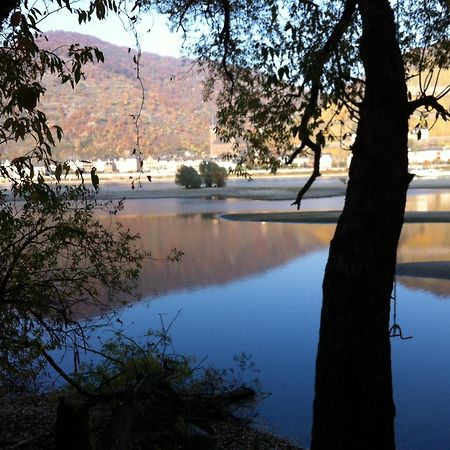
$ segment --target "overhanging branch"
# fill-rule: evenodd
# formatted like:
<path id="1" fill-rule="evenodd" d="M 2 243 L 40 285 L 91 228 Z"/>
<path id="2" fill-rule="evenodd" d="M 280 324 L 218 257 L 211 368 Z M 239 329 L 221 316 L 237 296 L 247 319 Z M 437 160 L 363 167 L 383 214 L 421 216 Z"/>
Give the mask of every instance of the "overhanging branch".
<path id="1" fill-rule="evenodd" d="M 4 24 L 5 20 L 9 17 L 10 13 L 15 9 L 18 8 L 20 3 L 19 0 L 2 0 L 0 7 L 0 30 L 4 29 Z"/>
<path id="2" fill-rule="evenodd" d="M 298 193 L 295 201 L 290 205 L 297 205 L 297 210 L 299 210 L 301 202 L 304 196 L 316 179 L 321 176 L 320 169 L 321 146 L 319 144 L 315 143 L 308 138 L 305 143 L 305 145 L 312 149 L 314 153 L 314 162 L 313 171 L 309 179 Z"/>
<path id="3" fill-rule="evenodd" d="M 432 108 L 438 112 L 444 120 L 450 119 L 450 110 L 445 109 L 443 105 L 439 103 L 438 99 L 434 96 L 424 96 L 412 101 L 408 102 L 408 115 L 410 115 L 417 109 L 421 107 L 428 107 Z"/>
<path id="4" fill-rule="evenodd" d="M 322 146 L 311 140 L 308 130 L 309 122 L 314 115 L 318 105 L 319 95 L 321 84 L 321 79 L 324 67 L 333 52 L 350 24 L 354 13 L 356 9 L 357 0 L 346 0 L 342 14 L 324 45 L 315 55 L 316 62 L 312 74 L 309 78 L 311 83 L 311 87 L 309 99 L 299 127 L 299 136 L 301 140 L 301 145 L 293 154 L 289 160 L 291 162 L 305 147 L 309 147 L 314 153 L 314 167 L 312 175 L 307 182 L 299 192 L 296 199 L 291 205 L 297 205 L 297 209 L 300 209 L 300 204 L 302 199 L 308 190 L 320 174 L 320 159 Z"/>

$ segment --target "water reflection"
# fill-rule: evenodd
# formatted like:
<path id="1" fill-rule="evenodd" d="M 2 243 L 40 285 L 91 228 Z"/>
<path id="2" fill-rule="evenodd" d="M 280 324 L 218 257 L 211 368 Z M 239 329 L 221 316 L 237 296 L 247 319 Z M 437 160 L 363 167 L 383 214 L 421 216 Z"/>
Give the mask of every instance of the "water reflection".
<path id="1" fill-rule="evenodd" d="M 139 284 L 140 294 L 145 297 L 159 296 L 167 292 L 183 290 L 203 286 L 221 284 L 237 279 L 263 272 L 286 263 L 298 257 L 327 246 L 334 227 L 329 225 L 313 227 L 305 225 L 289 225 L 273 223 L 245 223 L 226 221 L 210 215 L 198 214 L 157 216 L 149 215 L 128 216 L 121 219 L 122 223 L 140 234 L 144 247 L 152 252 L 153 259 L 145 261 Z M 172 263 L 167 261 L 167 254 L 173 247 L 181 250 L 185 253 L 180 262 Z"/>
<path id="2" fill-rule="evenodd" d="M 417 289 L 433 293 L 442 297 L 450 297 L 450 229 L 449 224 L 406 224 L 403 229 L 397 258 L 398 262 L 398 281 L 412 289 Z"/>
<path id="3" fill-rule="evenodd" d="M 146 261 L 138 284 L 141 297 L 155 297 L 170 292 L 226 283 L 233 280 L 262 273 L 319 249 L 327 248 L 334 230 L 334 225 L 321 225 L 233 222 L 220 219 L 218 213 L 232 211 L 248 211 L 287 210 L 286 201 L 211 200 L 197 199 L 163 199 L 159 200 L 144 200 L 128 202 L 125 213 L 119 217 L 123 224 L 141 235 L 143 246 L 152 252 L 153 259 Z M 446 224 L 406 224 L 403 229 L 398 255 L 398 263 L 431 261 L 440 262 L 450 261 L 450 227 Z M 416 191 L 408 198 L 408 209 L 450 209 L 450 193 L 442 192 L 433 195 Z M 443 278 L 430 280 L 432 276 L 421 278 L 399 277 L 400 281 L 412 288 L 425 290 L 450 297 L 450 282 Z M 342 198 L 311 200 L 305 203 L 305 209 L 325 209 L 341 206 Z M 167 256 L 173 247 L 183 251 L 185 255 L 179 263 L 168 263 Z"/>
<path id="4" fill-rule="evenodd" d="M 420 190 L 414 190 L 409 193 L 407 204 L 407 210 L 412 211 L 450 211 L 450 193 L 446 190 L 431 190 L 424 189 Z"/>

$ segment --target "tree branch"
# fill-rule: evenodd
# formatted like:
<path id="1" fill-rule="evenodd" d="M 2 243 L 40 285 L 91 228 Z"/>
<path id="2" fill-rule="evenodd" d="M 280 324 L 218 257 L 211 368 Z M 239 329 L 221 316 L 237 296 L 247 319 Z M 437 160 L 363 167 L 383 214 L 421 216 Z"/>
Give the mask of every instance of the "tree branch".
<path id="1" fill-rule="evenodd" d="M 86 390 L 78 383 L 63 370 L 61 368 L 51 356 L 43 349 L 42 354 L 51 367 L 70 385 L 75 388 L 78 393 L 89 398 L 99 398 L 102 397 L 98 394 L 93 393 Z"/>
<path id="2" fill-rule="evenodd" d="M 424 96 L 415 100 L 408 102 L 408 115 L 411 115 L 417 108 L 425 106 L 430 107 L 434 109 L 441 115 L 444 120 L 450 119 L 450 111 L 445 109 L 443 105 L 439 103 L 437 98 L 434 96 Z"/>
<path id="3" fill-rule="evenodd" d="M 314 153 L 314 166 L 313 171 L 309 179 L 298 193 L 295 201 L 290 206 L 297 205 L 297 210 L 299 210 L 301 202 L 304 196 L 316 179 L 321 176 L 320 169 L 321 146 L 313 142 L 308 138 L 305 145 L 306 145 L 312 149 Z"/>
<path id="4" fill-rule="evenodd" d="M 321 147 L 318 143 L 314 143 L 309 136 L 308 128 L 309 122 L 316 110 L 318 103 L 321 84 L 321 78 L 325 64 L 336 47 L 350 23 L 356 8 L 356 0 L 347 0 L 341 17 L 335 26 L 321 50 L 315 55 L 317 62 L 310 77 L 311 85 L 309 100 L 307 105 L 299 127 L 299 136 L 302 142 L 300 146 L 291 157 L 289 161 L 293 160 L 306 145 L 314 151 L 314 169 L 312 174 L 307 182 L 299 192 L 296 199 L 291 205 L 297 205 L 297 209 L 300 209 L 300 204 L 303 197 L 314 182 L 316 178 L 320 176 L 320 165 Z"/>

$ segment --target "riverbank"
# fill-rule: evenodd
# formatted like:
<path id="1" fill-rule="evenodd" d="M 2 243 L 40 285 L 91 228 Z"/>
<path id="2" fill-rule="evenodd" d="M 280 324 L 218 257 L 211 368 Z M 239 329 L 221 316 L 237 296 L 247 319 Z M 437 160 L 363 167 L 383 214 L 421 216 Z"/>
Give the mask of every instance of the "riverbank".
<path id="1" fill-rule="evenodd" d="M 209 188 L 189 189 L 176 185 L 173 180 L 162 178 L 149 182 L 145 176 L 137 178 L 135 173 L 121 176 L 101 175 L 99 187 L 98 198 L 105 200 L 114 200 L 123 198 L 132 199 L 175 198 L 233 198 L 263 200 L 294 200 L 298 192 L 308 180 L 308 175 L 304 174 L 292 175 L 268 175 L 255 177 L 250 180 L 243 178 L 230 177 L 227 181 L 227 185 L 220 188 Z M 304 198 L 318 198 L 345 195 L 347 177 L 345 173 L 340 174 L 325 175 L 317 179 L 306 194 Z M 450 177 L 448 178 L 415 178 L 411 184 L 409 189 L 450 189 Z M 80 180 L 62 181 L 69 185 L 76 185 Z M 90 187 L 90 182 L 87 177 L 86 184 Z M 9 185 L 2 183 L 5 188 Z M 131 187 L 134 180 L 134 189 Z"/>
<path id="2" fill-rule="evenodd" d="M 209 188 L 189 189 L 176 185 L 173 180 L 165 178 L 154 178 L 151 183 L 145 175 L 139 178 L 134 174 L 110 175 L 101 174 L 99 188 L 97 196 L 98 200 L 141 199 L 189 198 L 239 199 L 258 200 L 284 200 L 293 202 L 298 192 L 304 185 L 309 178 L 308 174 L 258 175 L 250 180 L 243 178 L 229 177 L 226 186 L 219 188 Z M 344 172 L 330 175 L 325 175 L 317 179 L 305 195 L 304 199 L 344 196 L 346 190 L 347 176 Z M 428 178 L 415 177 L 410 185 L 410 189 L 425 189 L 429 190 L 444 189 L 450 189 L 450 177 Z M 68 185 L 74 185 L 80 182 L 76 180 L 62 181 Z M 2 182 L 4 193 L 8 184 Z M 89 187 L 91 183 L 87 177 L 86 183 Z"/>
<path id="3" fill-rule="evenodd" d="M 267 222 L 290 223 L 319 224 L 336 224 L 342 211 L 289 211 L 287 212 L 251 213 L 239 213 L 222 215 L 221 218 L 229 220 L 246 221 Z M 450 211 L 405 211 L 404 223 L 450 223 Z"/>
<path id="4" fill-rule="evenodd" d="M 243 178 L 230 178 L 224 188 L 210 188 L 188 189 L 178 186 L 173 182 L 166 180 L 162 181 L 148 182 L 146 179 L 142 180 L 141 187 L 131 188 L 131 179 L 114 180 L 110 179 L 100 180 L 99 199 L 112 200 L 124 198 L 129 199 L 176 198 L 213 198 L 222 199 L 233 198 L 255 200 L 281 200 L 294 201 L 298 192 L 306 182 L 308 177 L 304 175 L 294 176 L 269 176 L 253 178 L 251 182 Z M 347 178 L 343 175 L 336 175 L 332 176 L 324 176 L 316 180 L 305 196 L 305 198 L 318 198 L 340 196 L 345 195 Z M 450 189 L 450 178 L 415 178 L 411 184 L 410 189 Z"/>
<path id="5" fill-rule="evenodd" d="M 54 434 L 58 399 L 58 395 L 43 395 L 30 398 L 16 398 L 0 397 L 0 449 L 9 450 L 17 449 L 26 450 L 47 450 L 54 447 L 55 439 Z M 212 450 L 304 450 L 288 440 L 271 433 L 254 428 L 241 421 L 232 420 L 217 422 L 212 428 L 212 446 L 208 447 Z"/>

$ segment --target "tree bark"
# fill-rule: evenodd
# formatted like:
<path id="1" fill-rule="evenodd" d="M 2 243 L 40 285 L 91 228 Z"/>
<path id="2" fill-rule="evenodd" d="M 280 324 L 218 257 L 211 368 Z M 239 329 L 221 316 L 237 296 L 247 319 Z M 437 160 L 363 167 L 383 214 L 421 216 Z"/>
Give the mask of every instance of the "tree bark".
<path id="1" fill-rule="evenodd" d="M 394 427 L 395 408 L 393 400 L 389 331 L 390 300 L 395 272 L 397 246 L 403 222 L 407 189 L 412 177 L 408 173 L 407 148 L 408 117 L 407 92 L 403 62 L 396 36 L 395 19 L 388 0 L 359 0 L 358 6 L 363 25 L 360 52 L 366 75 L 365 96 L 361 106 L 357 135 L 354 145 L 345 204 L 332 241 L 323 284 L 323 300 L 317 361 L 311 450 L 395 450 Z"/>

